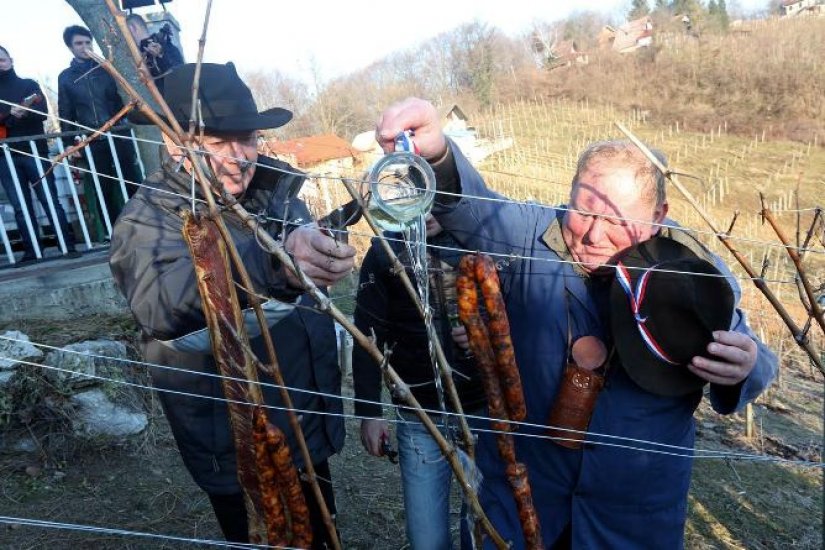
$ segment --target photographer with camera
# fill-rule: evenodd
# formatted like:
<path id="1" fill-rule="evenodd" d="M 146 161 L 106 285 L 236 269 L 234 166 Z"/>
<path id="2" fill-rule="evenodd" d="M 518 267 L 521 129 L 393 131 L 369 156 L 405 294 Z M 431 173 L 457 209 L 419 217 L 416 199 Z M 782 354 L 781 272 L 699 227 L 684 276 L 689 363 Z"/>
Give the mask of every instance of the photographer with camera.
<path id="1" fill-rule="evenodd" d="M 160 90 L 163 86 L 163 77 L 173 68 L 183 63 L 183 57 L 179 50 L 171 41 L 172 31 L 168 23 L 163 25 L 158 32 L 150 34 L 146 22 L 140 15 L 130 14 L 126 19 L 127 25 L 144 58 L 146 65 Z"/>

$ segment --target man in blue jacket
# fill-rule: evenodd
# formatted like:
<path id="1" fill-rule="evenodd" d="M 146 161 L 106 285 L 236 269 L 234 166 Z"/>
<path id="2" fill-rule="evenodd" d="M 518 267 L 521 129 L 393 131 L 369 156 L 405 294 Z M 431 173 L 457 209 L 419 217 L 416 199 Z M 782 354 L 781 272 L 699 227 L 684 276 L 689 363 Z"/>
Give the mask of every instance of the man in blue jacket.
<path id="1" fill-rule="evenodd" d="M 487 188 L 480 175 L 443 134 L 435 108 L 423 100 L 410 98 L 385 110 L 375 131 L 380 144 L 389 151 L 398 132 L 413 129 L 417 146 L 435 169 L 439 190 L 460 195 L 443 195 L 433 210 L 441 225 L 467 249 L 509 256 L 500 276 L 527 408 L 527 423 L 545 426 L 569 356 L 569 341 L 591 334 L 609 343 L 611 335 L 605 316 L 600 267 L 612 264 L 621 251 L 659 235 L 672 239 L 713 264 L 729 280 L 737 305 L 741 292 L 724 263 L 666 217 L 668 209 L 663 177 L 632 143 L 624 142 L 595 143 L 581 156 L 567 208 L 491 200 L 504 198 Z M 556 548 L 673 548 L 682 546 L 694 441 L 693 414 L 703 395 L 700 389 L 675 398 L 651 393 L 634 382 L 626 368 L 610 368 L 590 421 L 585 445 L 579 449 L 567 449 L 544 437 L 546 430 L 522 425 L 516 435 L 516 457 L 527 466 L 545 545 Z M 716 330 L 704 356 L 695 356 L 685 368 L 708 383 L 711 406 L 725 415 L 738 410 L 764 390 L 776 374 L 777 358 L 753 335 L 740 309 L 734 310 L 730 330 Z M 476 460 L 485 476 L 480 501 L 497 529 L 518 548 L 524 548 L 516 507 L 497 452 L 495 434 L 481 433 Z"/>

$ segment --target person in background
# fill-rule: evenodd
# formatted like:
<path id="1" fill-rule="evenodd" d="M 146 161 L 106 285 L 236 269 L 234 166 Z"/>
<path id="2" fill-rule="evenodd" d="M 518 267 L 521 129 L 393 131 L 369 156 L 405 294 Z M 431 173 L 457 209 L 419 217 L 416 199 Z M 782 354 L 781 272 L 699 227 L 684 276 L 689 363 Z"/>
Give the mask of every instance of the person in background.
<path id="1" fill-rule="evenodd" d="M 181 52 L 173 43 L 171 37 L 171 30 L 167 22 L 157 33 L 150 34 L 145 20 L 139 14 L 130 14 L 126 19 L 127 25 L 157 86 L 162 92 L 163 84 L 163 78 L 170 70 L 179 65 L 183 64 L 183 58 Z"/>
<path id="2" fill-rule="evenodd" d="M 124 104 L 114 79 L 87 54 L 92 49 L 92 36 L 88 29 L 75 25 L 64 29 L 63 39 L 73 56 L 70 66 L 61 72 L 58 78 L 58 109 L 62 132 L 88 131 L 81 127 L 98 129 L 102 126 L 123 108 Z M 139 178 L 135 163 L 135 148 L 128 128 L 119 123 L 111 132 L 117 157 L 113 156 L 109 141 L 105 136 L 96 139 L 89 146 L 102 190 L 102 198 L 110 224 L 114 224 L 126 200 L 118 181 L 116 162 L 118 163 L 126 186 L 126 195 L 131 196 L 136 191 Z M 98 207 L 97 201 L 86 197 L 90 209 Z M 73 143 L 69 139 L 65 146 L 69 146 Z M 79 151 L 75 157 L 81 157 Z"/>
<path id="3" fill-rule="evenodd" d="M 354 319 L 356 326 L 366 334 L 376 334 L 376 344 L 382 350 L 386 344 L 392 349 L 392 364 L 424 409 L 440 411 L 442 396 L 448 411 L 453 411 L 448 397 L 439 395 L 429 348 L 427 332 L 417 306 L 411 299 L 377 237 L 373 241 L 362 263 Z M 407 536 L 413 550 L 438 550 L 451 548 L 450 509 L 450 491 L 452 472 L 448 462 L 442 459 L 438 445 L 415 415 L 408 411 L 397 411 L 397 440 L 404 498 Z M 467 351 L 466 332 L 457 319 L 456 269 L 462 255 L 455 240 L 443 230 L 434 216 L 428 215 L 426 223 L 428 250 L 430 299 L 433 315 L 432 322 L 442 344 L 464 412 L 471 415 L 483 415 L 486 399 L 473 356 Z M 374 456 L 384 456 L 390 438 L 388 422 L 382 418 L 382 405 L 355 401 L 355 415 L 366 417 L 361 424 L 361 441 L 367 452 Z M 381 400 L 382 376 L 379 365 L 360 345 L 353 348 L 353 379 L 356 398 L 377 403 Z M 415 280 L 411 260 L 399 234 L 388 234 L 390 245 L 404 266 L 411 281 Z M 431 413 L 434 422 L 442 428 L 446 436 L 455 435 L 460 440 L 456 417 Z"/>
<path id="4" fill-rule="evenodd" d="M 24 248 L 23 257 L 13 265 L 20 267 L 37 261 L 32 235 L 28 231 L 24 210 L 28 212 L 35 240 L 39 235 L 39 225 L 32 195 L 36 195 L 38 200 L 53 228 L 59 227 L 64 239 L 67 257 L 75 258 L 81 254 L 76 250 L 74 235 L 57 194 L 54 176 L 50 174 L 42 181 L 29 140 L 8 143 L 12 161 L 11 167 L 0 150 L 0 182 L 14 210 L 15 220 Z M 13 60 L 6 49 L 0 45 L 0 99 L 19 105 L 0 104 L 0 139 L 40 135 L 44 133 L 43 124 L 47 116 L 45 96 L 35 80 L 20 78 L 15 72 Z M 48 147 L 45 139 L 35 140 L 37 153 L 45 170 L 48 166 Z M 24 203 L 20 202 L 12 176 L 12 170 L 16 173 Z M 49 205 L 49 196 L 57 219 L 53 219 Z M 35 111 L 23 108 L 28 107 Z"/>

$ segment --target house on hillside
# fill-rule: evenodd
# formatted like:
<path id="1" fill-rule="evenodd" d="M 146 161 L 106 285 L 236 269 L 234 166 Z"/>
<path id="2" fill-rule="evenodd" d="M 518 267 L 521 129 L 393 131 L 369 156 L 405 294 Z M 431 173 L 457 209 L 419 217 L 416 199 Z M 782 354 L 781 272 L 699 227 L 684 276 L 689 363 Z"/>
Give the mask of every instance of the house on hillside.
<path id="1" fill-rule="evenodd" d="M 603 48 L 609 48 L 620 53 L 630 53 L 642 48 L 651 46 L 653 39 L 653 22 L 651 16 L 645 16 L 628 22 L 617 28 L 610 26 L 605 26 L 602 30 L 598 38 L 599 45 Z"/>
<path id="2" fill-rule="evenodd" d="M 804 12 L 814 7 L 819 4 L 819 0 L 782 0 L 782 16 L 785 17 L 800 15 Z"/>
<path id="3" fill-rule="evenodd" d="M 472 164 L 477 165 L 485 158 L 498 151 L 512 147 L 513 143 L 512 138 L 506 138 L 502 135 L 494 138 L 479 138 L 475 127 L 471 125 L 469 118 L 458 105 L 454 104 L 445 111 L 442 117 L 442 127 L 444 132 L 459 148 Z"/>
<path id="4" fill-rule="evenodd" d="M 312 176 L 325 176 L 334 178 L 351 175 L 356 163 L 360 156 L 359 152 L 351 147 L 347 141 L 333 134 L 306 137 L 285 141 L 270 140 L 265 142 L 262 148 L 264 153 L 289 163 L 307 172 Z M 337 193 L 332 192 L 327 178 L 310 177 L 305 182 L 299 194 L 300 198 L 305 201 L 315 216 L 323 216 L 335 207 Z"/>
<path id="5" fill-rule="evenodd" d="M 559 41 L 556 32 L 535 30 L 530 38 L 530 48 L 537 66 L 551 70 L 562 67 L 568 67 L 574 64 L 585 64 L 589 62 L 588 55 L 579 49 L 577 44 L 572 40 Z"/>
<path id="6" fill-rule="evenodd" d="M 783 17 L 791 17 L 825 15 L 825 5 L 821 4 L 820 0 L 783 0 L 781 8 Z"/>
<path id="7" fill-rule="evenodd" d="M 358 154 L 347 141 L 333 134 L 304 137 L 286 141 L 270 140 L 264 143 L 265 152 L 306 171 L 317 173 L 328 173 L 351 169 Z"/>
<path id="8" fill-rule="evenodd" d="M 576 64 L 583 65 L 589 63 L 588 54 L 580 50 L 575 42 L 571 40 L 566 40 L 555 44 L 551 48 L 550 52 L 551 60 L 551 69 L 562 67 L 568 67 Z"/>
<path id="9" fill-rule="evenodd" d="M 445 111 L 442 120 L 442 127 L 446 134 L 447 133 L 453 132 L 476 131 L 469 123 L 469 119 L 465 113 L 457 104 L 453 104 L 450 108 Z"/>

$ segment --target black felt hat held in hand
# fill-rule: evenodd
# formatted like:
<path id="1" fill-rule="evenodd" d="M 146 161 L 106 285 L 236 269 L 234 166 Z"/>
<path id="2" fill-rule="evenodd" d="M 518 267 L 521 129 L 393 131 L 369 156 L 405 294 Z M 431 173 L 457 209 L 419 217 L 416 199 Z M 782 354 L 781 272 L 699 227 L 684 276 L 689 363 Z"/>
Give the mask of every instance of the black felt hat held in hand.
<path id="1" fill-rule="evenodd" d="M 198 98 L 206 132 L 219 133 L 232 133 L 275 128 L 282 126 L 291 120 L 292 114 L 288 109 L 274 108 L 259 112 L 251 92 L 238 75 L 232 62 L 225 64 L 202 63 L 199 83 Z M 176 119 L 184 128 L 188 128 L 192 105 L 192 86 L 194 79 L 196 64 L 185 64 L 177 67 L 164 77 L 164 88 L 162 94 Z M 144 124 L 150 123 L 144 115 L 137 113 L 129 118 L 135 123 Z"/>
<path id="2" fill-rule="evenodd" d="M 686 366 L 694 356 L 708 356 L 707 348 L 716 330 L 729 330 L 734 310 L 734 295 L 729 283 L 714 265 L 698 257 L 684 245 L 664 237 L 655 237 L 625 250 L 615 268 L 616 274 L 610 293 L 611 325 L 618 355 L 625 370 L 633 381 L 648 392 L 665 396 L 679 396 L 698 391 L 706 382 L 688 370 Z"/>

